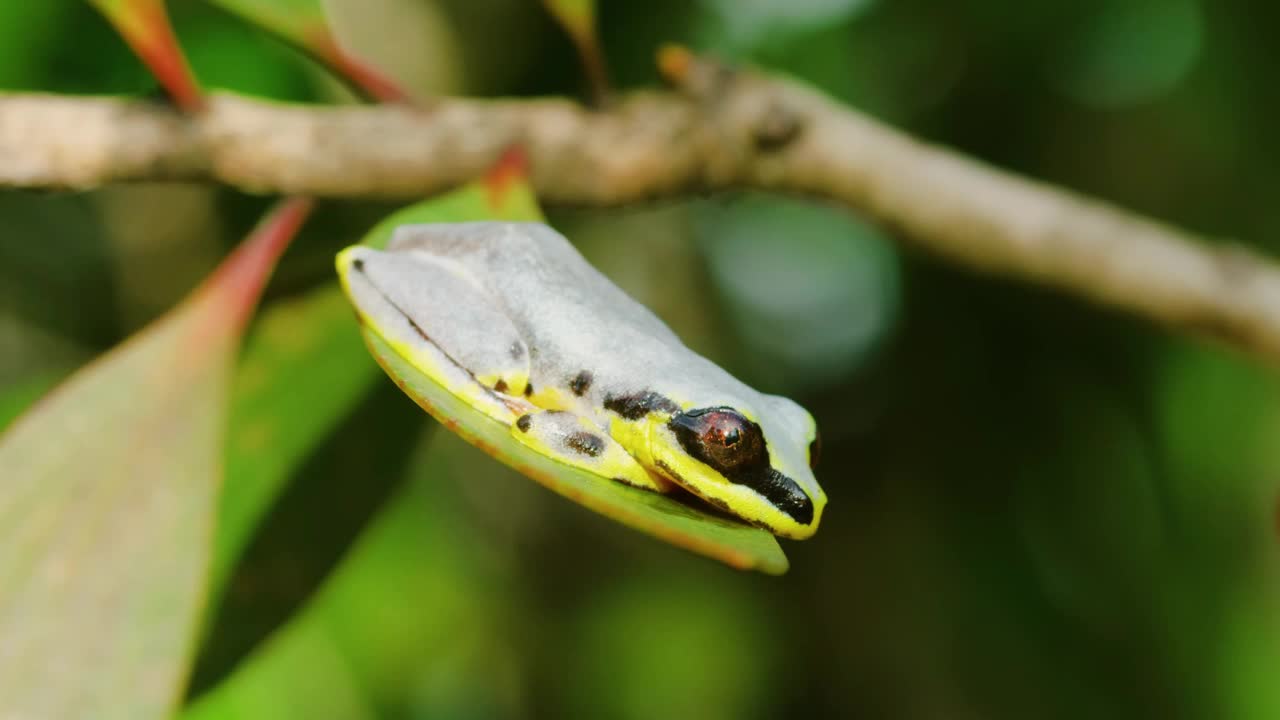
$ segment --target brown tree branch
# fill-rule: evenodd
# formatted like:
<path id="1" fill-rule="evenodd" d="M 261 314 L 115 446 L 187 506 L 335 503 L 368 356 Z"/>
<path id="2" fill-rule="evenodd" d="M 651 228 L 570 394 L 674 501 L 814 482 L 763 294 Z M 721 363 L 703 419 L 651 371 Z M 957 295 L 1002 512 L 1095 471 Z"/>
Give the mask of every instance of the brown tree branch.
<path id="1" fill-rule="evenodd" d="M 753 72 L 735 72 L 675 49 L 662 55 L 662 67 L 678 92 L 635 93 L 600 113 L 564 100 L 441 100 L 427 111 L 396 107 L 319 107 L 277 104 L 230 95 L 212 95 L 204 113 L 188 119 L 162 106 L 131 100 L 37 95 L 0 95 L 0 187 L 89 188 L 112 182 L 143 180 L 211 180 L 253 192 L 352 197 L 422 197 L 478 177 L 511 143 L 523 143 L 530 155 L 536 192 L 549 203 L 607 206 L 724 188 L 744 187 L 817 196 L 843 204 L 894 229 L 918 246 L 969 267 L 1044 283 L 1198 334 L 1216 337 L 1273 361 L 1280 361 L 1280 270 L 1271 262 L 1235 246 L 1215 246 L 1174 228 L 1076 194 L 1009 174 L 902 134 L 793 81 Z"/>

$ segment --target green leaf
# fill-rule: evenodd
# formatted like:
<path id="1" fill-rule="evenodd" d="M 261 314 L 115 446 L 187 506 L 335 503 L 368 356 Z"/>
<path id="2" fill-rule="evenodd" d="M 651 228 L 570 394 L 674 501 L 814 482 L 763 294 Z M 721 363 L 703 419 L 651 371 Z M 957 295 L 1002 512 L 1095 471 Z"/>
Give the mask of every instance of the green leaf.
<path id="1" fill-rule="evenodd" d="M 221 467 L 221 444 L 230 374 L 241 332 L 271 269 L 310 209 L 308 201 L 287 201 L 180 306 L 70 378 L 0 436 L 0 527 L 6 528 L 0 555 L 0 717 L 64 718 L 78 717 L 146 719 L 168 717 L 178 697 L 190 663 L 195 630 L 202 610 Z"/>
<path id="2" fill-rule="evenodd" d="M 22 413 L 68 374 L 65 370 L 53 369 L 36 374 L 6 388 L 0 394 L 0 431 L 2 431 Z"/>
<path id="3" fill-rule="evenodd" d="M 484 707 L 486 695 L 504 683 L 490 672 L 506 658 L 502 625 L 491 622 L 512 598 L 493 591 L 482 552 L 465 540 L 467 529 L 457 527 L 435 478 L 447 469 L 429 444 L 411 444 L 415 456 L 410 478 L 343 557 L 338 568 L 312 600 L 233 669 L 232 675 L 192 701 L 182 717 L 186 720 L 223 720 L 388 717 L 417 717 L 458 717 L 451 709 Z M 445 712 L 408 712 L 407 701 L 416 706 L 427 696 L 443 693 L 458 697 L 459 703 Z"/>
<path id="4" fill-rule="evenodd" d="M 595 33 L 595 0 L 543 0 L 548 10 L 573 38 L 577 41 L 581 38 L 594 37 Z"/>
<path id="5" fill-rule="evenodd" d="M 145 64 L 179 107 L 188 112 L 198 111 L 203 105 L 202 94 L 173 32 L 163 0 L 88 0 L 101 11 Z"/>
<path id="6" fill-rule="evenodd" d="M 707 513 L 663 495 L 637 489 L 580 471 L 534 452 L 512 438 L 509 427 L 484 416 L 421 374 L 391 349 L 374 331 L 362 328 L 366 344 L 376 360 L 401 389 L 441 423 L 497 459 L 560 494 L 610 518 L 678 546 L 740 568 L 781 575 L 789 565 L 775 538 L 765 531 Z M 520 161 L 509 156 L 481 186 L 473 186 L 455 195 L 452 201 L 460 205 L 481 200 L 491 203 L 524 206 L 527 219 L 540 219 Z M 377 247 L 384 246 L 394 228 L 405 223 L 441 221 L 439 211 L 428 213 L 425 207 L 406 210 L 389 217 L 371 233 L 364 243 Z M 450 219 L 468 219 L 464 213 L 450 212 Z"/>
<path id="7" fill-rule="evenodd" d="M 263 313 L 248 335 L 233 385 L 228 442 L 226 446 L 226 483 L 219 511 L 211 587 L 219 593 L 268 509 L 286 486 L 296 468 L 370 389 L 376 377 L 376 368 L 349 327 L 351 312 L 339 288 L 329 286 L 273 305 Z"/>
<path id="8" fill-rule="evenodd" d="M 595 9 L 595 0 L 543 0 L 548 10 L 567 32 L 577 48 L 584 70 L 587 74 L 594 100 L 597 104 L 601 104 L 606 100 L 609 93 L 609 85 L 607 68 L 596 30 Z"/>
<path id="9" fill-rule="evenodd" d="M 207 616 L 204 637 L 188 688 L 188 696 L 198 696 L 220 682 L 240 661 L 303 606 L 325 582 L 401 484 L 410 455 L 429 420 L 387 383 L 379 383 L 377 390 L 363 399 L 353 411 L 344 413 L 340 423 L 318 438 L 318 448 L 298 464 L 286 489 L 278 493 L 249 544 L 243 547 L 215 611 Z M 372 382 L 374 364 L 367 356 L 357 358 L 360 378 Z M 363 355 L 364 351 L 355 332 L 346 335 Z M 286 388 L 291 387 L 288 377 L 279 379 Z"/>
<path id="10" fill-rule="evenodd" d="M 1206 15 L 1200 3 L 1193 0 L 1130 0 L 1130 2 L 1103 5 L 1097 11 L 1085 13 L 1079 29 L 1065 33 L 1066 45 L 1054 57 L 1059 68 L 1054 79 L 1062 91 L 1084 104 L 1106 109 L 1120 109 L 1153 102 L 1177 88 L 1197 66 L 1197 62 L 1205 52 Z"/>
<path id="11" fill-rule="evenodd" d="M 342 649 L 321 624 L 294 621 L 260 654 L 237 667 L 237 674 L 223 687 L 199 698 L 180 715 L 185 720 L 251 720 L 268 717 L 278 720 L 307 720 L 313 718 L 342 718 L 346 720 L 375 720 L 378 716 L 363 695 L 350 670 Z"/>
<path id="12" fill-rule="evenodd" d="M 343 48 L 331 31 L 321 0 L 207 0 L 212 3 L 279 37 L 329 66 L 367 98 L 385 102 L 409 102 L 413 98 L 392 79 Z"/>

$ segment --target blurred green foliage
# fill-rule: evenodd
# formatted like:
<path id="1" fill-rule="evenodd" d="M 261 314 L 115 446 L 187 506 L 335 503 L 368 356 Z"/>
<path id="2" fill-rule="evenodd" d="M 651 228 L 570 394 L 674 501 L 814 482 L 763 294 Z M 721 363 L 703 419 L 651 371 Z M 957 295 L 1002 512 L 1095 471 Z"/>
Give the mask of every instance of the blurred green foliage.
<path id="1" fill-rule="evenodd" d="M 281 480 L 290 488 L 267 515 L 205 631 L 207 657 L 187 714 L 204 719 L 274 717 L 781 717 L 1280 717 L 1280 570 L 1275 513 L 1280 474 L 1280 380 L 1252 361 L 1044 290 L 971 275 L 908 251 L 842 210 L 781 198 L 723 196 L 621 211 L 555 211 L 551 217 L 601 269 L 668 320 L 692 346 L 763 389 L 795 395 L 817 415 L 825 445 L 820 476 L 832 502 L 815 539 L 786 545 L 793 571 L 782 579 L 740 574 L 630 532 L 541 490 L 446 433 L 420 434 L 421 415 L 387 387 L 368 397 L 347 423 Z M 910 131 L 1019 172 L 1068 186 L 1194 229 L 1280 254 L 1280 138 L 1274 33 L 1280 10 L 1261 3 L 1174 0 L 935 3 L 918 0 L 793 0 L 786 2 L 599 2 L 599 28 L 613 79 L 623 88 L 654 81 L 653 48 L 675 40 L 796 75 Z M 268 202 L 218 189 L 140 185 L 80 195 L 0 194 L 0 420 L 173 303 L 246 231 Z M 379 0 L 361 5 L 367 21 L 395 29 L 396 42 L 368 49 L 405 86 L 422 95 L 578 94 L 583 85 L 573 45 L 533 1 Z M 0 2 L 0 88 L 62 92 L 152 94 L 155 82 L 87 3 Z M 297 101 L 344 101 L 349 95 L 298 53 L 204 2 L 170 2 L 178 34 L 203 85 Z M 329 291 L 332 253 L 361 236 L 388 207 L 331 202 L 282 262 L 263 315 Z M 367 523 L 330 524 L 352 506 Z M 217 638 L 247 638 L 222 655 Z"/>

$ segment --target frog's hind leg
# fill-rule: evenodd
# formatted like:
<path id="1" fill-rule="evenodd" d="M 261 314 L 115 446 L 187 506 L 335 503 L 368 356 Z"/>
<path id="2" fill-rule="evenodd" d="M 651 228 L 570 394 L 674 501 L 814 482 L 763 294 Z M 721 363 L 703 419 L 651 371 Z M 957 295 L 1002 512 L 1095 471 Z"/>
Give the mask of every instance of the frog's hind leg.
<path id="1" fill-rule="evenodd" d="M 547 410 L 520 415 L 511 432 L 518 441 L 544 455 L 550 456 L 563 463 L 618 482 L 658 492 L 669 492 L 674 487 L 669 481 L 650 473 L 615 440 L 604 430 L 586 418 L 565 411 Z"/>
<path id="2" fill-rule="evenodd" d="M 418 370 L 488 416 L 510 425 L 518 414 L 512 408 L 527 404 L 519 401 L 529 382 L 529 353 L 526 343 L 495 300 L 472 279 L 464 268 L 446 259 L 437 260 L 421 253 L 389 253 L 358 245 L 342 252 L 337 259 L 340 276 L 363 321 L 369 324 Z"/>

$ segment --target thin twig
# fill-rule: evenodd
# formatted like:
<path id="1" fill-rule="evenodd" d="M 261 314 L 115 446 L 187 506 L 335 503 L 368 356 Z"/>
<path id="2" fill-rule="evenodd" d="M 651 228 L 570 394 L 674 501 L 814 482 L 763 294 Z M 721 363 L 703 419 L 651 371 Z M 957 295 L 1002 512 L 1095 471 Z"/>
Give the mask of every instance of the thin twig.
<path id="1" fill-rule="evenodd" d="M 966 266 L 1043 283 L 1191 332 L 1217 338 L 1280 363 L 1280 271 L 1272 262 L 1236 246 L 1209 243 L 1178 229 L 1073 193 L 1012 175 L 948 150 L 922 143 L 786 78 L 728 69 L 679 49 L 661 55 L 661 66 L 677 92 L 635 92 L 597 113 L 565 100 L 440 100 L 427 111 L 401 107 L 321 107 L 279 104 L 225 94 L 210 96 L 206 111 L 191 119 L 144 101 L 23 94 L 0 96 L 0 186 L 34 188 L 89 188 L 123 180 L 211 180 L 252 192 L 351 197 L 422 197 L 478 177 L 512 143 L 523 143 L 530 156 L 535 189 L 547 203 L 610 206 L 719 189 L 745 187 L 815 196 L 841 203 L 890 227 L 915 245 Z"/>

